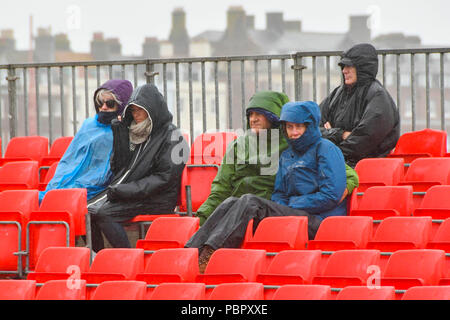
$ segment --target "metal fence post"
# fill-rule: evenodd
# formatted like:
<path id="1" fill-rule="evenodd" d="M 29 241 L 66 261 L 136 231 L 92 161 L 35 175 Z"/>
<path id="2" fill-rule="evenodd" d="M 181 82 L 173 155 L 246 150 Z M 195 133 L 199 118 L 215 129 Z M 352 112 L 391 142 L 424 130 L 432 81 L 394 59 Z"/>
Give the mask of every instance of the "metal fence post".
<path id="1" fill-rule="evenodd" d="M 154 64 L 147 61 L 146 66 L 146 70 L 145 74 L 146 78 L 146 83 L 149 84 L 155 84 L 154 77 L 159 74 L 159 72 L 155 72 L 154 69 Z"/>
<path id="2" fill-rule="evenodd" d="M 295 100 L 299 102 L 302 98 L 302 93 L 303 69 L 306 69 L 306 66 L 302 65 L 302 56 L 298 53 L 296 53 L 293 57 L 294 63 L 291 67 L 292 70 L 294 70 L 294 80 L 295 96 Z"/>
<path id="3" fill-rule="evenodd" d="M 17 104 L 16 81 L 16 80 L 20 78 L 15 75 L 15 68 L 9 66 L 8 71 L 8 77 L 7 75 L 6 79 L 8 82 L 8 89 L 9 111 L 8 115 L 9 119 L 10 133 L 10 138 L 12 138 L 16 136 L 16 126 Z"/>

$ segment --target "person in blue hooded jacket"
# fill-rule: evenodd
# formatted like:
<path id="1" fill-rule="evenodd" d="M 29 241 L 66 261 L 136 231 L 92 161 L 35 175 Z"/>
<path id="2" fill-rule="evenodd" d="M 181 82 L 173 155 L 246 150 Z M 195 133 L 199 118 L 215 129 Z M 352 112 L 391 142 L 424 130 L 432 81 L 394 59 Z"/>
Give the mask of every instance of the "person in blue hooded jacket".
<path id="1" fill-rule="evenodd" d="M 47 192 L 54 189 L 81 188 L 86 188 L 88 200 L 104 190 L 109 185 L 112 175 L 110 164 L 110 159 L 113 148 L 113 135 L 111 127 L 111 121 L 117 118 L 119 114 L 123 111 L 134 88 L 129 80 L 111 79 L 100 86 L 94 93 L 94 103 L 96 115 L 85 120 L 80 129 L 76 134 L 58 164 L 54 175 L 44 191 L 39 192 L 39 201 L 42 201 Z"/>
<path id="2" fill-rule="evenodd" d="M 342 200 L 346 187 L 346 172 L 345 161 L 340 149 L 328 140 L 322 138 L 319 128 L 320 118 L 320 110 L 317 104 L 311 101 L 289 102 L 283 106 L 280 119 L 282 126 L 282 132 L 287 139 L 288 147 L 281 155 L 271 201 L 251 194 L 245 194 L 239 198 L 229 197 L 217 207 L 207 221 L 191 238 L 185 246 L 199 248 L 199 271 L 203 272 L 213 252 L 220 248 L 236 248 L 240 247 L 244 238 L 248 222 L 254 218 L 254 230 L 262 219 L 271 216 L 308 216 L 308 238 L 313 239 L 321 222 L 325 217 L 333 215 L 346 215 L 346 198 Z"/>

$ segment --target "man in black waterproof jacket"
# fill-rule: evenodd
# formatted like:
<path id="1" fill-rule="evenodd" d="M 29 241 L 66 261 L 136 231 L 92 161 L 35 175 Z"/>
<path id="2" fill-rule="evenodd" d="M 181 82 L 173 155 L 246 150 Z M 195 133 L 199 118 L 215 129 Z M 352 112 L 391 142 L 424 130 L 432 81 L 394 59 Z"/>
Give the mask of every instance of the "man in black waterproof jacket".
<path id="1" fill-rule="evenodd" d="M 395 147 L 400 135 L 400 122 L 399 113 L 394 101 L 388 92 L 376 78 L 378 67 L 378 58 L 376 50 L 372 45 L 363 43 L 354 46 L 343 53 L 338 65 L 342 68 L 343 80 L 342 85 L 334 89 L 328 97 L 320 104 L 321 114 L 321 122 L 320 127 L 323 137 L 329 139 L 340 148 L 348 165 L 354 168 L 358 161 L 365 158 L 385 157 Z"/>

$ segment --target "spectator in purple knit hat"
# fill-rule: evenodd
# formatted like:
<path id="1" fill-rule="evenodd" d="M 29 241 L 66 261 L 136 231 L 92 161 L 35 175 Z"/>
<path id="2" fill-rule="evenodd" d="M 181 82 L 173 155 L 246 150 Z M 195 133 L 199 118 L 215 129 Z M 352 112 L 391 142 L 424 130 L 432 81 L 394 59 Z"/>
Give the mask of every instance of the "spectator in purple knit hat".
<path id="1" fill-rule="evenodd" d="M 41 201 L 49 190 L 56 189 L 79 188 L 87 188 L 87 198 L 90 199 L 105 189 L 110 182 L 112 175 L 110 167 L 110 159 L 113 147 L 113 136 L 111 126 L 111 121 L 117 118 L 122 112 L 128 101 L 133 90 L 131 82 L 127 80 L 113 79 L 106 82 L 94 91 L 94 105 L 96 112 L 96 116 L 86 119 L 83 123 L 80 129 L 76 134 L 59 163 L 52 179 L 48 184 L 45 191 L 39 192 L 39 200 Z"/>

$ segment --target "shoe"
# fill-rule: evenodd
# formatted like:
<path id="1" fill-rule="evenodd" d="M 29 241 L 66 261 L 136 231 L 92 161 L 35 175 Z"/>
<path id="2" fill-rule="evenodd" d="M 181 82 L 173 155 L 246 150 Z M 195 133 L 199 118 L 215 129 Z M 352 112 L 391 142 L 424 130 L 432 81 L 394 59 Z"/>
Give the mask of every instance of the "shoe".
<path id="1" fill-rule="evenodd" d="M 199 256 L 199 271 L 202 275 L 203 274 L 210 259 L 215 250 L 211 247 L 206 245 L 207 246 L 204 246 Z"/>

